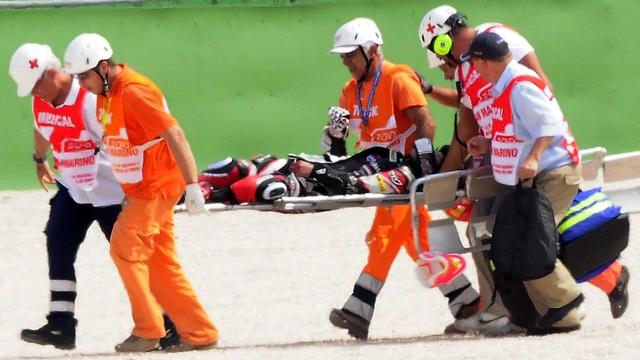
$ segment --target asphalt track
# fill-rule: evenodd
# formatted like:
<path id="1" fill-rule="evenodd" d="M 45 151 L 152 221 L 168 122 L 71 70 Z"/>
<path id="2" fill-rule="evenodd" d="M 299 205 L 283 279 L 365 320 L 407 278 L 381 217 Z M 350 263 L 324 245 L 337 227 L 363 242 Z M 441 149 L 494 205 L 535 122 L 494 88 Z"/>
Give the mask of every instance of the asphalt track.
<path id="1" fill-rule="evenodd" d="M 185 269 L 202 302 L 220 329 L 221 337 L 218 350 L 180 354 L 151 353 L 139 355 L 121 355 L 113 352 L 113 346 L 129 335 L 131 324 L 128 302 L 118 275 L 108 255 L 108 245 L 96 227 L 92 227 L 78 257 L 78 296 L 76 310 L 79 319 L 77 350 L 67 351 L 24 343 L 18 337 L 21 328 L 41 326 L 48 308 L 48 281 L 43 229 L 48 213 L 48 194 L 41 191 L 0 192 L 0 273 L 2 277 L 0 284 L 0 360 L 11 359 L 333 359 L 347 358 L 390 359 L 542 358 L 549 359 L 640 359 L 640 317 L 634 295 L 640 293 L 636 272 L 640 251 L 634 240 L 638 237 L 637 215 L 632 216 L 631 243 L 622 260 L 631 268 L 631 301 L 627 314 L 619 320 L 612 320 L 606 296 L 588 284 L 583 286 L 589 312 L 581 330 L 570 334 L 530 337 L 487 338 L 471 336 L 444 336 L 441 331 L 452 321 L 443 298 L 438 291 L 423 288 L 415 278 L 409 257 L 401 251 L 378 301 L 368 342 L 351 340 L 344 331 L 331 326 L 327 319 L 331 308 L 342 306 L 367 257 L 363 238 L 373 214 L 373 209 L 346 209 L 313 214 L 291 215 L 252 211 L 237 211 L 190 217 L 184 213 L 176 216 L 179 252 Z"/>

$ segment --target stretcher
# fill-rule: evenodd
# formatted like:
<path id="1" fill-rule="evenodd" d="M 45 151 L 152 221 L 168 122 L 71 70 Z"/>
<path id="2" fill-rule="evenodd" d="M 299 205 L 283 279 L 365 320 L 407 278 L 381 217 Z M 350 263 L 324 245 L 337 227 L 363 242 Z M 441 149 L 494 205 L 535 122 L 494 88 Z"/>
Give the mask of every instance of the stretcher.
<path id="1" fill-rule="evenodd" d="M 373 207 L 411 204 L 413 238 L 419 253 L 428 250 L 421 248 L 418 238 L 420 228 L 428 225 L 431 249 L 439 252 L 464 254 L 469 252 L 485 250 L 489 247 L 480 245 L 466 247 L 462 244 L 453 219 L 447 218 L 430 221 L 429 224 L 420 224 L 418 213 L 418 206 L 427 205 L 430 211 L 441 210 L 451 207 L 457 199 L 466 195 L 473 201 L 492 199 L 504 192 L 509 191 L 510 187 L 494 182 L 490 166 L 475 168 L 431 175 L 417 179 L 412 183 L 409 194 L 368 194 L 325 196 L 284 197 L 269 204 L 252 204 L 246 203 L 234 205 L 218 203 L 205 204 L 206 209 L 211 212 L 244 210 L 265 211 L 273 211 L 285 213 L 313 212 L 355 207 Z M 640 151 L 608 156 L 605 148 L 597 147 L 580 151 L 582 162 L 582 179 L 587 182 L 596 181 L 607 183 L 640 178 Z M 490 231 L 495 214 L 487 213 L 474 216 L 470 219 L 470 229 L 473 243 L 480 244 L 482 239 L 490 236 Z M 185 205 L 176 205 L 175 212 L 185 212 Z M 463 189 L 459 188 L 460 181 L 464 183 Z"/>
<path id="2" fill-rule="evenodd" d="M 490 166 L 475 168 L 431 175 L 417 179 L 412 183 L 409 194 L 384 195 L 380 194 L 369 194 L 330 196 L 284 197 L 271 204 L 248 204 L 230 205 L 217 203 L 205 205 L 209 212 L 240 210 L 274 211 L 286 213 L 314 212 L 352 207 L 374 207 L 410 204 L 413 241 L 420 257 L 416 274 L 430 288 L 449 282 L 463 271 L 466 265 L 462 254 L 487 250 L 491 247 L 486 240 L 490 239 L 497 208 L 486 204 L 492 204 L 495 198 L 511 190 L 511 187 L 500 184 L 494 180 Z M 588 183 L 597 182 L 606 184 L 640 178 L 640 151 L 609 156 L 603 147 L 581 150 L 582 180 Z M 430 211 L 449 209 L 456 201 L 466 196 L 473 205 L 467 230 L 470 245 L 464 245 L 453 219 L 449 217 L 439 218 L 421 224 L 418 208 L 426 205 Z M 424 227 L 428 227 L 430 249 L 423 249 L 419 239 L 419 232 Z M 613 201 L 622 205 L 625 199 L 629 202 L 629 186 L 618 195 L 608 192 Z M 186 211 L 183 205 L 177 205 L 176 212 Z M 627 212 L 640 211 L 627 206 L 623 206 Z M 632 186 L 631 191 L 636 191 L 640 197 L 640 187 Z M 631 196 L 634 206 L 638 206 L 637 196 Z"/>
<path id="3" fill-rule="evenodd" d="M 354 195 L 316 196 L 294 197 L 284 197 L 275 201 L 271 204 L 252 204 L 246 203 L 235 205 L 216 203 L 205 204 L 205 208 L 210 212 L 240 210 L 276 211 L 279 212 L 301 212 L 333 210 L 352 207 L 372 207 L 397 205 L 409 203 L 410 194 L 395 194 L 391 195 L 377 194 L 358 194 Z M 177 205 L 174 212 L 183 212 L 186 210 L 184 205 Z"/>

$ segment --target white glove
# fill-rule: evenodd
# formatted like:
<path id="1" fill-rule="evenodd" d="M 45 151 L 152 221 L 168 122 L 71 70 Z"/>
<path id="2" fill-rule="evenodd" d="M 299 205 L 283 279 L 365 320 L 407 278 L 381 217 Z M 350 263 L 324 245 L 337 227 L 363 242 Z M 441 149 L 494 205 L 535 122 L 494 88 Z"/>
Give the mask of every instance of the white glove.
<path id="1" fill-rule="evenodd" d="M 337 138 L 333 137 L 330 133 L 330 125 L 326 125 L 323 129 L 321 137 L 320 146 L 323 152 L 332 156 L 342 157 L 347 155 L 346 148 L 346 139 Z"/>
<path id="2" fill-rule="evenodd" d="M 205 199 L 199 184 L 197 183 L 193 183 L 186 186 L 186 190 L 184 203 L 186 207 L 187 212 L 192 215 L 203 213 L 207 211 L 205 207 Z"/>
<path id="3" fill-rule="evenodd" d="M 346 139 L 348 135 L 350 114 L 348 110 L 340 107 L 331 107 L 328 112 L 329 122 L 329 134 L 335 138 L 340 139 Z"/>

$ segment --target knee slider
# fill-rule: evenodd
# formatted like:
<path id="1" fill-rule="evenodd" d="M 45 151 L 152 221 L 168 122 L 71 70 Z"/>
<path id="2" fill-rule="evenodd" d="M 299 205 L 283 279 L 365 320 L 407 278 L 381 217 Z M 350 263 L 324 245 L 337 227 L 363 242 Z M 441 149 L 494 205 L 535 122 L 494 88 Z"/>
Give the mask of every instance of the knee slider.
<path id="1" fill-rule="evenodd" d="M 278 199 L 288 195 L 289 191 L 287 180 L 285 176 L 277 175 L 269 175 L 261 178 L 257 186 L 256 197 L 257 201 L 270 203 Z"/>
<path id="2" fill-rule="evenodd" d="M 256 175 L 247 177 L 231 185 L 231 189 L 236 198 L 239 203 L 248 202 L 265 202 L 269 203 L 288 194 L 289 190 L 285 176 L 276 174 L 278 175 Z"/>

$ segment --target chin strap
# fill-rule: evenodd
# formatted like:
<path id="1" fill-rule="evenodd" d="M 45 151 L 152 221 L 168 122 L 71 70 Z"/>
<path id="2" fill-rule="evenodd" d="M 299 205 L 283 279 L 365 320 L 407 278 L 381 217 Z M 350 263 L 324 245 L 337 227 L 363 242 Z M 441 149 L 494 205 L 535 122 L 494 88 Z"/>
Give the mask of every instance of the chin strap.
<path id="1" fill-rule="evenodd" d="M 454 114 L 454 130 L 453 128 L 454 136 L 455 140 L 463 147 L 466 148 L 467 146 L 467 142 L 462 140 L 459 136 L 458 129 L 458 112 L 457 110 Z"/>
<path id="2" fill-rule="evenodd" d="M 362 46 L 358 46 L 359 49 L 366 61 L 366 66 L 365 70 L 361 76 L 358 80 L 358 84 L 364 81 L 370 70 L 372 64 L 372 60 L 368 57 Z"/>
<path id="3" fill-rule="evenodd" d="M 453 55 L 451 51 L 446 55 L 446 59 L 447 58 L 451 61 L 457 66 L 460 66 L 462 64 L 459 59 L 458 59 L 454 56 Z"/>
<path id="4" fill-rule="evenodd" d="M 103 83 L 102 95 L 108 95 L 110 91 L 110 84 L 108 80 L 108 72 L 106 73 L 104 77 L 98 70 L 98 66 L 97 66 L 93 69 L 94 73 L 95 71 L 101 79 Z"/>

